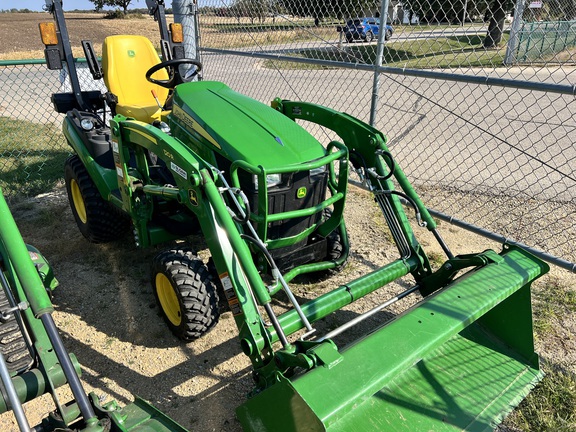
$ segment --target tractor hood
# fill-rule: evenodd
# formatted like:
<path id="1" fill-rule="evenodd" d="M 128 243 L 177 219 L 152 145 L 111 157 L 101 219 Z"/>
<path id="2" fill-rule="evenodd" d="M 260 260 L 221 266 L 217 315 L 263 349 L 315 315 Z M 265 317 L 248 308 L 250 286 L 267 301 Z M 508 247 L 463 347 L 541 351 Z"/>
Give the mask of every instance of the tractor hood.
<path id="1" fill-rule="evenodd" d="M 178 85 L 175 91 L 173 109 L 170 119 L 173 125 L 173 133 L 176 137 L 183 138 L 182 134 L 189 134 L 193 139 L 182 139 L 190 145 L 199 154 L 209 160 L 208 152 L 216 151 L 230 161 L 243 160 L 255 166 L 261 165 L 267 169 L 291 166 L 317 159 L 325 155 L 324 147 L 311 135 L 296 123 L 279 112 L 266 105 L 232 90 L 221 82 L 203 81 Z"/>

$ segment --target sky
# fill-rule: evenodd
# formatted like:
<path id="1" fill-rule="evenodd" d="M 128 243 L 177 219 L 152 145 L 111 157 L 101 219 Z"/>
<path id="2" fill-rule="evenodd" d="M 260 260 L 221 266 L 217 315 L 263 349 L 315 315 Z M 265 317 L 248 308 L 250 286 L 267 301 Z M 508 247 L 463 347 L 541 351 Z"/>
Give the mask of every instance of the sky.
<path id="1" fill-rule="evenodd" d="M 28 9 L 34 11 L 42 11 L 42 8 L 45 4 L 45 0 L 0 0 L 0 10 L 8 10 L 13 8 L 20 9 Z M 63 0 L 63 7 L 64 11 L 77 9 L 82 10 L 94 10 L 94 4 L 88 0 Z M 129 9 L 136 8 L 146 8 L 146 0 L 132 0 Z M 212 0 L 211 2 L 223 6 L 229 1 L 226 0 Z M 169 0 L 165 1 L 166 7 L 172 7 L 172 1 Z M 202 5 L 210 2 L 205 0 L 204 1 L 200 0 L 198 5 Z"/>
<path id="2" fill-rule="evenodd" d="M 20 9 L 27 9 L 35 11 L 42 11 L 42 7 L 46 4 L 44 0 L 0 0 L 0 9 L 9 9 L 13 8 Z M 94 4 L 88 0 L 64 0 L 63 5 L 64 11 L 77 9 L 84 10 L 94 10 Z M 144 0 L 133 0 L 130 7 L 145 8 L 146 4 Z M 167 2 L 167 4 L 171 4 L 171 2 Z"/>

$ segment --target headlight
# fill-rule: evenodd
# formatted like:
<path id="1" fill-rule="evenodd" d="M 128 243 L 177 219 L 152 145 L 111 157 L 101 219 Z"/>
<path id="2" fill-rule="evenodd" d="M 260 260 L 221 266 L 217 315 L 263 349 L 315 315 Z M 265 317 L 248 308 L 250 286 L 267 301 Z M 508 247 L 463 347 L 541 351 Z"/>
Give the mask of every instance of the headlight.
<path id="1" fill-rule="evenodd" d="M 282 181 L 281 174 L 270 174 L 266 176 L 267 187 L 268 185 L 269 189 L 271 187 L 279 185 Z M 258 184 L 259 184 L 257 175 L 254 175 L 254 183 L 256 188 L 258 188 Z"/>
<path id="2" fill-rule="evenodd" d="M 83 118 L 80 123 L 81 126 L 83 130 L 87 131 L 91 131 L 94 127 L 94 124 L 92 120 L 88 118 Z"/>
<path id="3" fill-rule="evenodd" d="M 315 169 L 310 170 L 310 175 L 311 177 L 316 176 L 322 174 L 326 171 L 326 167 L 325 165 L 318 168 L 313 168 Z"/>

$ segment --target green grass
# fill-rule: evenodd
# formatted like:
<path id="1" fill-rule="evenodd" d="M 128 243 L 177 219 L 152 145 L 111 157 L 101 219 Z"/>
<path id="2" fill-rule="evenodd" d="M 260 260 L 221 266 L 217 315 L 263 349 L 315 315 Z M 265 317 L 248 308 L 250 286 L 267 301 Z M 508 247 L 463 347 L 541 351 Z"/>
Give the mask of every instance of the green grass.
<path id="1" fill-rule="evenodd" d="M 0 158 L 0 186 L 6 196 L 18 194 L 35 195 L 51 190 L 63 176 L 63 164 L 69 153 L 68 147 L 57 125 L 43 125 L 19 120 L 15 120 L 4 117 L 0 117 Z"/>
<path id="2" fill-rule="evenodd" d="M 552 364 L 545 361 L 542 367 L 546 374 L 544 378 L 518 407 L 504 422 L 504 426 L 523 431 L 562 432 L 576 431 L 576 376 L 573 371 L 564 369 L 561 364 Z M 547 276 L 542 282 L 534 284 L 533 292 L 534 326 L 536 338 L 540 340 L 541 347 L 554 346 L 563 343 L 559 340 L 565 337 L 557 331 L 557 326 L 562 326 L 562 320 L 573 320 L 576 316 L 576 290 L 560 278 L 553 276 Z"/>
<path id="3" fill-rule="evenodd" d="M 527 431 L 556 432 L 572 432 L 576 430 L 576 377 L 573 373 L 551 365 L 545 364 L 543 368 L 546 374 L 544 378 L 510 416 L 505 420 L 504 425 L 515 430 Z"/>
<path id="4" fill-rule="evenodd" d="M 457 36 L 423 40 L 408 40 L 388 43 L 384 46 L 383 61 L 383 66 L 414 68 L 418 69 L 433 68 L 492 67 L 502 66 L 505 54 L 505 46 L 509 36 L 505 34 L 500 48 L 488 50 L 482 47 L 483 36 Z M 292 55 L 296 57 L 350 63 L 374 64 L 376 59 L 376 45 L 369 45 L 362 43 L 342 44 L 342 48 L 332 47 L 300 50 Z M 287 69 L 313 69 L 326 68 L 326 66 L 304 64 L 289 62 L 266 61 L 266 66 L 271 67 L 279 67 Z"/>
<path id="5" fill-rule="evenodd" d="M 562 316 L 566 314 L 572 314 L 576 315 L 576 291 L 567 287 L 557 278 L 549 277 L 546 284 L 540 289 L 535 289 L 533 294 L 534 300 L 534 327 L 537 338 L 544 339 L 554 334 L 556 317 Z"/>

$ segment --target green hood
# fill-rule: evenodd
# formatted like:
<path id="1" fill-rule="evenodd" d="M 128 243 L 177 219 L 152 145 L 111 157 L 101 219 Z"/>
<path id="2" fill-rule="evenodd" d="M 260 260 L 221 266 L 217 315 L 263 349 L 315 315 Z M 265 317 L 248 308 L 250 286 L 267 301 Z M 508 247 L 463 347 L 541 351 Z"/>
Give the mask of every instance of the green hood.
<path id="1" fill-rule="evenodd" d="M 317 159 L 325 155 L 325 151 L 321 144 L 310 134 L 284 115 L 268 106 L 232 90 L 224 84 L 219 82 L 204 81 L 178 85 L 174 95 L 174 106 L 171 119 L 218 152 L 231 161 L 242 160 L 254 165 L 261 165 L 268 169 L 276 167 L 286 167 Z M 201 154 L 205 153 L 200 149 L 193 149 Z"/>

